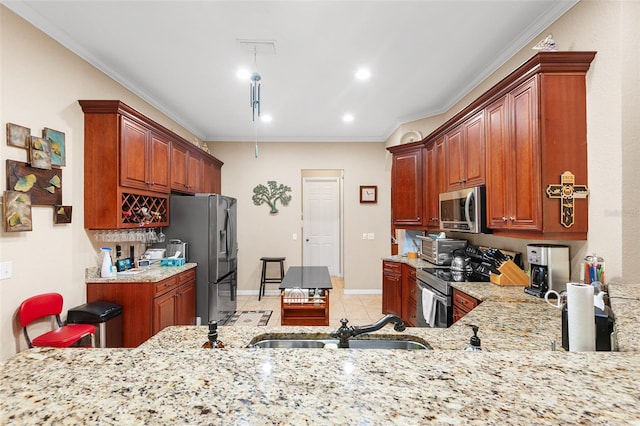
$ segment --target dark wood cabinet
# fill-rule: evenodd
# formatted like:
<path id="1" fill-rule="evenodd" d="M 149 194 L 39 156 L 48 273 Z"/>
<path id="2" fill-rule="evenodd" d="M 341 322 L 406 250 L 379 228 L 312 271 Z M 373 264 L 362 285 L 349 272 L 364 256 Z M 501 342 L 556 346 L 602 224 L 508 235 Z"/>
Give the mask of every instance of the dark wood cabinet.
<path id="1" fill-rule="evenodd" d="M 454 288 L 453 291 L 453 323 L 454 323 L 464 316 L 481 303 L 481 301 L 459 290 Z"/>
<path id="2" fill-rule="evenodd" d="M 79 100 L 84 113 L 84 224 L 86 229 L 109 229 L 169 226 L 169 194 L 171 190 L 182 192 L 202 192 L 206 180 L 204 164 L 208 164 L 208 171 L 213 178 L 207 192 L 220 192 L 220 181 L 222 162 L 122 102 L 115 100 Z"/>
<path id="3" fill-rule="evenodd" d="M 488 226 L 495 230 L 514 230 L 537 231 L 542 230 L 542 212 L 540 206 L 542 191 L 540 180 L 540 170 L 539 140 L 535 124 L 537 120 L 536 79 L 532 78 L 524 84 L 486 108 L 487 124 L 487 162 L 488 166 L 487 213 Z"/>
<path id="4" fill-rule="evenodd" d="M 485 166 L 484 117 L 482 110 L 447 133 L 445 149 L 446 161 L 447 190 L 454 190 L 484 184 Z"/>
<path id="5" fill-rule="evenodd" d="M 221 193 L 221 163 L 217 160 L 206 157 L 203 160 L 203 174 L 202 191 L 206 193 Z"/>
<path id="6" fill-rule="evenodd" d="M 383 261 L 382 312 L 385 314 L 393 314 L 399 316 L 407 326 L 413 327 L 417 325 L 417 299 L 416 272 L 415 267 L 405 263 L 389 261 Z"/>
<path id="7" fill-rule="evenodd" d="M 428 144 L 424 151 L 424 172 L 426 176 L 425 206 L 424 209 L 425 223 L 428 229 L 434 229 L 436 230 L 440 228 L 439 195 L 441 193 L 446 192 L 445 177 L 446 168 L 444 162 L 445 155 L 444 151 L 445 143 L 445 137 L 443 136 L 438 139 Z"/>
<path id="8" fill-rule="evenodd" d="M 383 261 L 383 274 L 382 297 L 382 310 L 383 314 L 393 314 L 402 317 L 402 274 L 401 263 L 387 261 Z"/>
<path id="9" fill-rule="evenodd" d="M 178 143 L 173 143 L 171 149 L 171 189 L 175 191 L 184 192 L 188 192 L 188 158 L 189 152 L 186 145 Z"/>
<path id="10" fill-rule="evenodd" d="M 86 283 L 87 302 L 104 301 L 115 303 L 122 306 L 122 339 L 124 347 L 136 347 L 166 327 L 174 325 L 195 325 L 195 303 L 196 269 L 193 268 L 158 282 L 128 282 L 122 281 L 91 283 Z"/>
<path id="11" fill-rule="evenodd" d="M 402 290 L 401 294 L 402 306 L 402 313 L 401 317 L 407 326 L 413 327 L 417 326 L 417 294 L 416 271 L 415 267 L 413 267 L 407 264 L 403 263 L 401 268 L 402 272 Z"/>
<path id="12" fill-rule="evenodd" d="M 188 154 L 188 160 L 187 179 L 189 191 L 196 193 L 202 192 L 203 170 L 203 162 L 202 157 L 196 154 Z"/>
<path id="13" fill-rule="evenodd" d="M 121 121 L 120 179 L 120 185 L 132 188 L 136 188 L 155 192 L 168 193 L 170 189 L 169 181 L 170 173 L 170 141 L 139 123 L 126 117 L 122 116 Z"/>
<path id="14" fill-rule="evenodd" d="M 178 192 L 193 194 L 203 192 L 220 192 L 219 184 L 215 180 L 209 184 L 209 175 L 217 176 L 220 168 L 216 162 L 210 159 L 206 159 L 199 153 L 192 150 L 183 144 L 174 143 L 172 147 L 171 156 L 172 160 L 171 165 L 171 189 Z"/>
<path id="15" fill-rule="evenodd" d="M 424 225 L 423 204 L 424 196 L 423 165 L 422 154 L 423 148 L 422 144 L 417 145 L 412 144 L 399 147 L 390 148 L 393 155 L 391 182 L 393 190 L 391 196 L 392 222 L 394 226 L 420 226 Z"/>
<path id="16" fill-rule="evenodd" d="M 487 168 L 491 168 L 487 178 L 487 195 L 488 225 L 498 235 L 519 236 L 525 238 L 554 239 L 586 239 L 588 230 L 588 201 L 584 198 L 573 198 L 573 224 L 564 227 L 562 204 L 564 199 L 548 197 L 545 190 L 551 185 L 561 185 L 561 174 L 568 171 L 575 175 L 575 185 L 586 185 L 587 179 L 586 112 L 586 89 L 585 76 L 595 52 L 564 52 L 555 63 L 541 63 L 535 75 L 515 81 L 506 93 L 486 108 L 487 120 Z M 562 191 L 573 192 L 566 187 Z"/>
<path id="17" fill-rule="evenodd" d="M 436 229 L 437 204 L 436 193 L 485 184 L 487 201 L 487 225 L 495 235 L 519 238 L 549 240 L 586 240 L 588 230 L 588 199 L 574 196 L 573 185 L 587 185 L 586 87 L 585 77 L 596 52 L 539 52 L 521 66 L 444 123 L 421 142 L 389 147 L 394 157 L 392 175 L 392 231 L 397 227 L 412 229 Z M 550 187 L 559 188 L 565 179 L 561 193 L 546 194 Z M 575 177 L 572 185 L 570 176 L 562 178 L 566 171 Z M 425 158 L 420 164 L 419 155 Z"/>

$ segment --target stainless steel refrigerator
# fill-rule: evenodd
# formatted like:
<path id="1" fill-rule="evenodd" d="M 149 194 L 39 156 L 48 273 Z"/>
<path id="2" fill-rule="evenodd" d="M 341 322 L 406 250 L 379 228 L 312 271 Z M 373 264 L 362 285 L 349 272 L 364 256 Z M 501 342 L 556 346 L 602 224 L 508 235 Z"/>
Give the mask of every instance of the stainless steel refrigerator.
<path id="1" fill-rule="evenodd" d="M 211 320 L 223 321 L 235 312 L 237 305 L 237 262 L 238 258 L 237 229 L 237 199 L 216 194 L 197 194 L 193 196 L 170 195 L 170 225 L 165 232 L 168 239 L 178 239 L 188 243 L 188 262 L 197 262 L 196 305 L 196 315 L 204 325 Z"/>

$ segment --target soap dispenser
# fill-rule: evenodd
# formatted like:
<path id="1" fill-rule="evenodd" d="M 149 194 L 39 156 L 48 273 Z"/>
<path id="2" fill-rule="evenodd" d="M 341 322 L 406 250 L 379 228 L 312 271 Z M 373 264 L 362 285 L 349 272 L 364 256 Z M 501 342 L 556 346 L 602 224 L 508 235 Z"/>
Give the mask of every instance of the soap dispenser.
<path id="1" fill-rule="evenodd" d="M 203 344 L 202 348 L 210 349 L 215 348 L 224 348 L 224 343 L 219 340 L 218 341 L 217 325 L 217 321 L 213 320 L 209 322 L 209 326 L 208 341 Z"/>
<path id="2" fill-rule="evenodd" d="M 468 345 L 463 349 L 466 351 L 481 351 L 481 340 L 477 335 L 478 330 L 479 328 L 478 326 L 469 324 L 473 331 L 473 336 L 470 337 L 470 341 Z"/>

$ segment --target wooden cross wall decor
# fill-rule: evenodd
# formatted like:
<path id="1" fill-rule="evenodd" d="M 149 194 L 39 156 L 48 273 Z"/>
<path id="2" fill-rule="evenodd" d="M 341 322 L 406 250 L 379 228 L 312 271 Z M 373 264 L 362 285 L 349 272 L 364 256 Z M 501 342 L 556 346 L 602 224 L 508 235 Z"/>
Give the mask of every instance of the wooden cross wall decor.
<path id="1" fill-rule="evenodd" d="M 561 175 L 561 184 L 552 185 L 548 185 L 546 191 L 548 198 L 557 198 L 561 199 L 561 224 L 566 228 L 571 227 L 574 223 L 574 198 L 586 198 L 590 192 L 585 185 L 575 185 L 575 175 L 568 171 L 563 172 Z"/>

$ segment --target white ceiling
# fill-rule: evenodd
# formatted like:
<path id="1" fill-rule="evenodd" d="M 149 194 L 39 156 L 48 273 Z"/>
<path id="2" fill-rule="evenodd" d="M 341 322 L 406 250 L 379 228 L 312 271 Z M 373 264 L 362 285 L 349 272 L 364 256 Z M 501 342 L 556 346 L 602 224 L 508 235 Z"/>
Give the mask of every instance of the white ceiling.
<path id="1" fill-rule="evenodd" d="M 575 4 L 579 0 L 513 0 L 395 1 L 391 0 L 293 1 L 109 1 L 7 0 L 3 4 L 166 114 L 203 140 L 212 141 L 254 141 L 256 128 L 251 118 L 249 84 L 236 78 L 236 72 L 241 66 L 254 71 L 254 53 L 239 43 L 239 39 L 276 40 L 276 54 L 258 52 L 255 63 L 262 78 L 262 113 L 274 117 L 271 123 L 258 123 L 258 136 L 261 141 L 384 141 L 399 124 L 444 112 Z M 368 82 L 355 81 L 354 72 L 361 66 L 367 66 L 373 74 Z M 352 123 L 343 123 L 341 117 L 347 112 L 356 117 Z"/>

